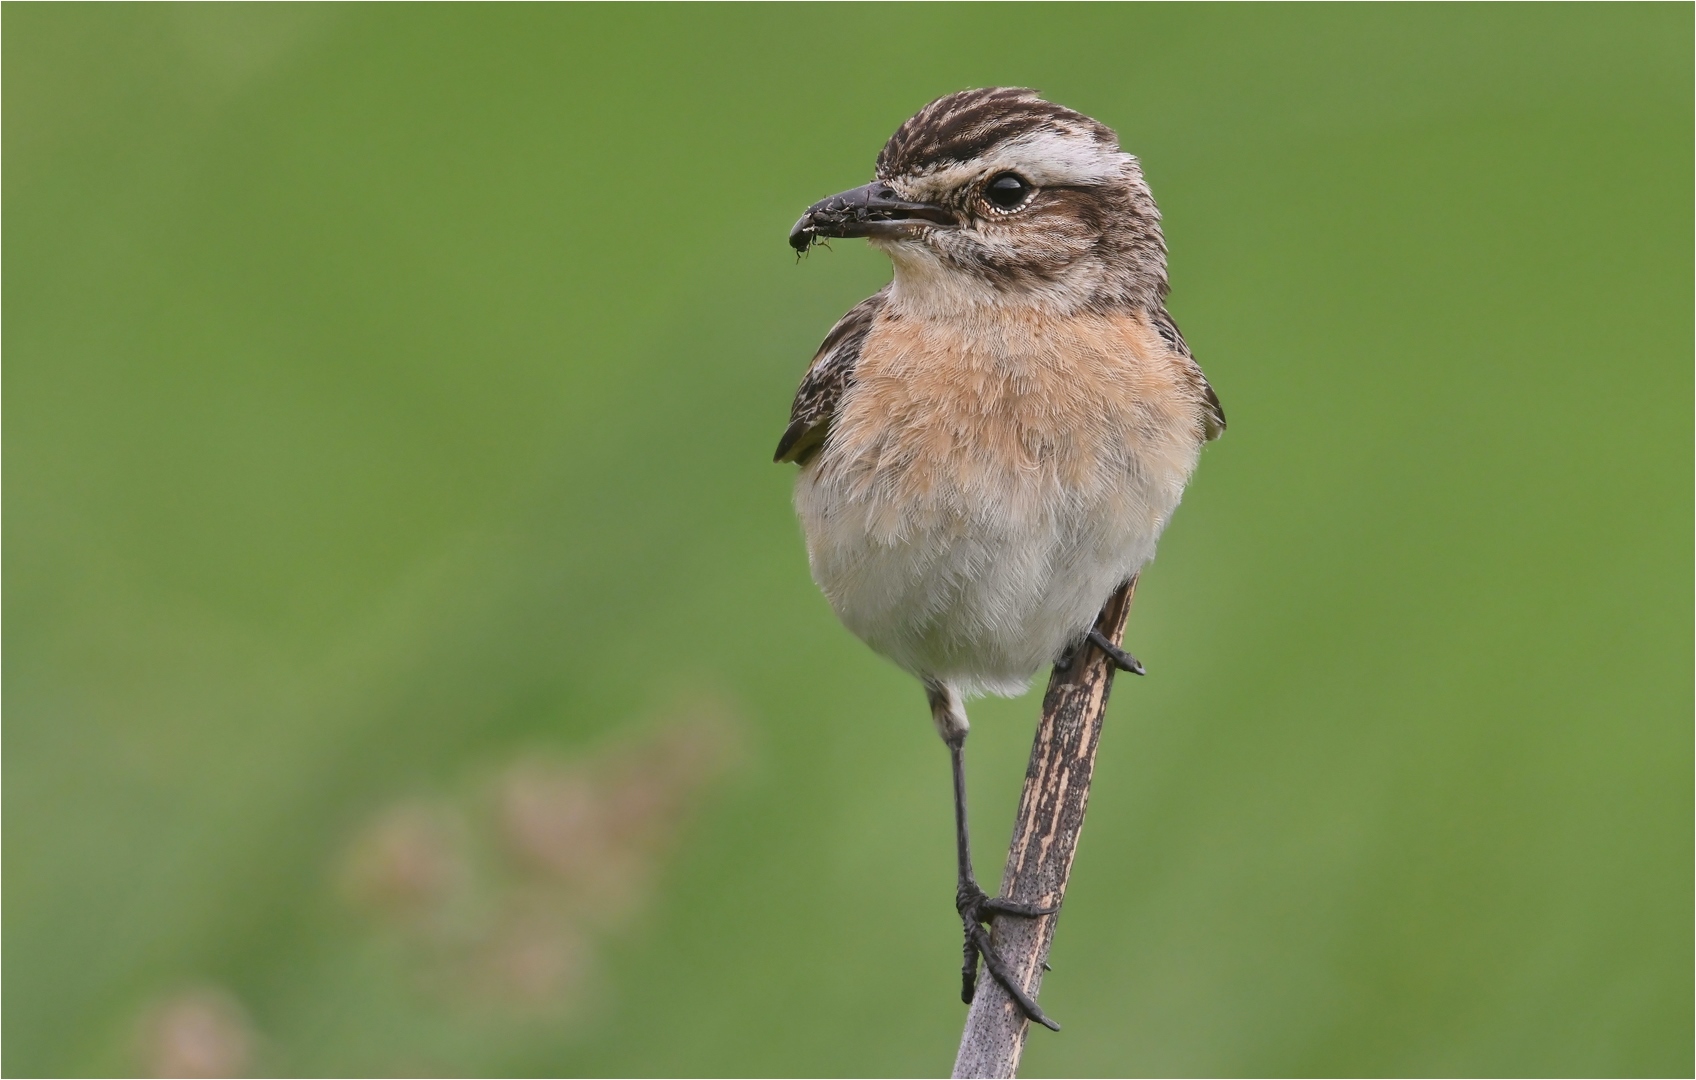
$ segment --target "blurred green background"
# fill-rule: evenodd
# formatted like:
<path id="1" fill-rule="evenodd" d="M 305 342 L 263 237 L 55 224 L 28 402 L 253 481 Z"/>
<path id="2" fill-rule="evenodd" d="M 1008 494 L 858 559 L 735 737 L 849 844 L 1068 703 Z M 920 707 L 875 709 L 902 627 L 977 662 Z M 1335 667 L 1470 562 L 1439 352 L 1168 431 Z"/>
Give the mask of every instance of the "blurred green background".
<path id="1" fill-rule="evenodd" d="M 1118 688 L 1044 1002 L 1067 1030 L 1032 1035 L 1025 1074 L 1689 1074 L 1692 1069 L 1692 9 L 1688 6 L 856 7 L 16 6 L 5 7 L 5 1070 L 9 1075 L 244 1071 L 285 1074 L 942 1075 L 960 1033 L 947 766 L 915 684 L 841 630 L 810 582 L 788 499 L 793 470 L 769 464 L 796 380 L 832 320 L 887 279 L 886 260 L 850 241 L 796 264 L 785 231 L 808 202 L 867 179 L 880 142 L 929 98 L 967 85 L 1024 84 L 1110 123 L 1143 162 L 1167 218 L 1177 317 L 1228 409 L 1231 432 L 1212 448 L 1139 594 L 1128 638 L 1153 674 Z M 977 704 L 971 749 L 978 866 L 997 880 L 1037 708 L 1036 696 Z"/>

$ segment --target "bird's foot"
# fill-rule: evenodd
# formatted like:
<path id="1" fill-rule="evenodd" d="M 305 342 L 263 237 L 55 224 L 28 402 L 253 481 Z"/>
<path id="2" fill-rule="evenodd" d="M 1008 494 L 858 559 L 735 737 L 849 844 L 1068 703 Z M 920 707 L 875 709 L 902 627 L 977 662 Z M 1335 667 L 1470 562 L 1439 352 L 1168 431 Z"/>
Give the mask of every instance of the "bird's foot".
<path id="1" fill-rule="evenodd" d="M 1101 649 L 1114 664 L 1116 668 L 1138 675 L 1145 675 L 1146 671 L 1140 661 L 1121 648 L 1115 645 L 1098 630 L 1092 628 L 1083 640 L 1067 648 L 1054 665 L 1055 672 L 1063 672 L 1070 669 L 1085 641 Z"/>
<path id="2" fill-rule="evenodd" d="M 991 976 L 1000 984 L 1024 1015 L 1030 1020 L 1057 1032 L 1061 1026 L 1045 1014 L 1037 1003 L 1018 984 L 1016 979 L 993 949 L 989 933 L 985 928 L 997 914 L 1034 918 L 1055 913 L 1059 908 L 1047 908 L 989 896 L 974 883 L 966 882 L 957 891 L 956 906 L 962 919 L 964 934 L 962 981 L 962 1000 L 969 1005 L 975 996 L 979 956 Z"/>
<path id="3" fill-rule="evenodd" d="M 1097 629 L 1091 628 L 1087 635 L 1088 640 L 1107 655 L 1119 669 L 1141 676 L 1146 674 L 1144 667 L 1136 658 L 1112 642 Z"/>

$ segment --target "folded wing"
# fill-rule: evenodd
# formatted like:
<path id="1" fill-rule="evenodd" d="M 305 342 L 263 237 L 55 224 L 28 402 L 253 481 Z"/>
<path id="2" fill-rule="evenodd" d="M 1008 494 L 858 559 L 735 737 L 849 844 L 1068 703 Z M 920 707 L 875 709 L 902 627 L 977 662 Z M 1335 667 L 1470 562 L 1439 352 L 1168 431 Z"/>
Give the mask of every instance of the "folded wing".
<path id="1" fill-rule="evenodd" d="M 833 327 L 821 345 L 799 386 L 792 406 L 790 422 L 777 447 L 773 461 L 804 464 L 817 452 L 827 436 L 836 409 L 847 387 L 851 385 L 862 345 L 886 299 L 887 288 L 855 306 Z"/>
<path id="2" fill-rule="evenodd" d="M 1205 438 L 1209 441 L 1216 439 L 1226 428 L 1225 414 L 1219 399 L 1196 361 L 1171 315 L 1162 307 L 1155 314 L 1153 321 L 1156 330 L 1182 361 L 1184 375 L 1190 381 L 1202 403 Z"/>

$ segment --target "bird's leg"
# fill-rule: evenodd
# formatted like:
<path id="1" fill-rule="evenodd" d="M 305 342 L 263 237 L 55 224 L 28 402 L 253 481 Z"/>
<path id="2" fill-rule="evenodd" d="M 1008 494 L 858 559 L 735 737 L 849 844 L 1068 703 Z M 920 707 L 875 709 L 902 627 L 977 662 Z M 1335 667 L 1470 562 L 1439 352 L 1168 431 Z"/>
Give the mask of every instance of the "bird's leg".
<path id="1" fill-rule="evenodd" d="M 1067 646 L 1054 664 L 1054 670 L 1059 673 L 1069 670 L 1078 657 L 1086 642 L 1094 645 L 1103 651 L 1117 668 L 1139 676 L 1146 674 L 1144 667 L 1136 658 L 1120 647 L 1113 644 L 1104 634 L 1092 627 L 1082 639 Z"/>
<path id="2" fill-rule="evenodd" d="M 966 731 L 962 728 L 944 735 L 950 751 L 953 776 L 957 849 L 957 880 L 956 907 L 961 917 L 964 931 L 962 982 L 962 1000 L 969 1004 L 975 996 L 979 956 L 989 972 L 1029 1019 L 1056 1031 L 1059 1027 L 1018 984 L 1015 975 L 1007 969 L 993 949 L 986 926 L 996 914 L 1035 917 L 1051 914 L 1058 910 L 988 896 L 976 881 L 971 862 L 963 753 Z"/>
<path id="3" fill-rule="evenodd" d="M 1081 642 L 1077 642 L 1068 645 L 1053 664 L 1053 674 L 1056 675 L 1069 670 L 1076 659 L 1081 646 Z"/>
<path id="4" fill-rule="evenodd" d="M 1144 667 L 1136 658 L 1112 642 L 1099 630 L 1092 627 L 1086 635 L 1088 641 L 1104 652 L 1119 669 L 1140 676 L 1146 674 Z"/>

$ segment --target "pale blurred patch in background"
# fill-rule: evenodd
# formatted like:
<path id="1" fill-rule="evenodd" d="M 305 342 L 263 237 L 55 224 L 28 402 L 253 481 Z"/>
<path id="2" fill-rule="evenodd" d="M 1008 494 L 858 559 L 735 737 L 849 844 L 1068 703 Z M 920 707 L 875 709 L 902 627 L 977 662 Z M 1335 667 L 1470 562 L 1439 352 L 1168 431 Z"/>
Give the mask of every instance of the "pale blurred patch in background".
<path id="1" fill-rule="evenodd" d="M 147 1006 L 138 1025 L 134 1076 L 214 1078 L 247 1075 L 254 1064 L 254 1037 L 248 1015 L 227 991 L 213 987 L 197 987 L 171 994 Z"/>
<path id="2" fill-rule="evenodd" d="M 17 1075 L 921 1075 L 946 1070 L 961 1026 L 947 763 L 914 684 L 842 631 L 809 580 L 784 470 L 769 463 L 797 378 L 833 319 L 888 278 L 886 261 L 854 242 L 795 261 L 784 236 L 806 204 L 868 178 L 881 141 L 926 100 L 967 85 L 1024 84 L 1113 124 L 1146 165 L 1173 246 L 1173 310 L 1231 416 L 1140 588 L 1128 640 L 1152 674 L 1117 688 L 1045 1002 L 1067 1030 L 1032 1038 L 1025 1075 L 1680 1075 L 1691 1072 L 1691 10 L 1688 6 L 1438 7 L 424 7 L 9 5 L 5 10 L 5 1072 Z M 1037 708 L 1036 697 L 973 706 L 974 833 L 984 876 L 997 877 Z"/>
<path id="3" fill-rule="evenodd" d="M 710 787 L 737 755 L 739 731 L 726 708 L 708 703 L 660 728 L 576 759 L 533 753 L 521 755 L 459 799 L 403 799 L 381 809 L 354 834 L 341 869 L 342 892 L 395 948 L 395 962 L 414 972 L 429 992 L 458 1011 L 494 1023 L 543 1018 L 562 1025 L 594 1010 L 593 996 L 611 991 L 594 983 L 597 945 L 630 925 L 649 905 L 657 880 Z"/>

